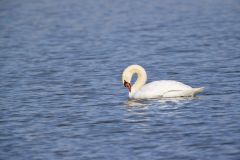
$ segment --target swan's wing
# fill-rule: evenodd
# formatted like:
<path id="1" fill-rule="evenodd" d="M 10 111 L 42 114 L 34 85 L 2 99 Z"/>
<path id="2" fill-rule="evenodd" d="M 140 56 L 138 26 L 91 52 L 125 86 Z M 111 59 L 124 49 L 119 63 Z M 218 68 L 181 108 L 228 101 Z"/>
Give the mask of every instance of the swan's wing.
<path id="1" fill-rule="evenodd" d="M 169 91 L 163 94 L 162 97 L 164 98 L 179 97 L 193 96 L 193 90 L 191 89 L 189 90 L 177 90 Z"/>
<path id="2" fill-rule="evenodd" d="M 171 80 L 162 80 L 160 81 L 155 81 L 147 84 L 142 87 L 141 90 L 142 91 L 147 92 L 145 91 L 156 92 L 161 92 L 163 93 L 171 91 L 177 91 L 175 90 L 179 91 L 191 89 L 193 88 L 180 82 L 175 81 Z"/>
<path id="3" fill-rule="evenodd" d="M 160 81 L 155 81 L 147 84 L 142 87 L 134 96 L 136 98 L 151 98 L 162 97 L 165 95 L 169 95 L 167 96 L 173 95 L 173 97 L 177 97 L 177 96 L 181 95 L 182 91 L 190 90 L 193 88 L 180 82 L 169 80 L 162 80 Z"/>
<path id="4" fill-rule="evenodd" d="M 164 93 L 162 97 L 166 98 L 171 97 L 192 97 L 196 95 L 198 93 L 202 92 L 204 88 L 202 87 L 200 88 L 193 88 L 185 90 L 177 90 L 169 91 L 165 93 Z"/>

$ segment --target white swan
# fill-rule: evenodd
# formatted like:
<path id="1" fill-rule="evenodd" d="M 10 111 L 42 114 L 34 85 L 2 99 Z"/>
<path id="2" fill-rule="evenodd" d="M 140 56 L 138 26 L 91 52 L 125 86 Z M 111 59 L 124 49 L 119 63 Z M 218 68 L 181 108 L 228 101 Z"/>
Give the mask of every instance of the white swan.
<path id="1" fill-rule="evenodd" d="M 199 93 L 203 91 L 203 87 L 199 88 L 193 88 L 180 82 L 175 81 L 171 80 L 164 80 L 156 81 L 146 84 L 145 84 L 147 80 L 147 76 L 146 72 L 143 67 L 142 67 L 138 65 L 131 65 L 125 69 L 122 75 L 122 82 L 124 86 L 128 88 L 129 92 L 129 98 L 136 99 L 141 99 L 160 98 L 164 98 L 185 97 L 192 97 Z M 131 81 L 133 74 L 137 74 L 137 78 L 136 82 L 132 85 L 131 86 Z"/>

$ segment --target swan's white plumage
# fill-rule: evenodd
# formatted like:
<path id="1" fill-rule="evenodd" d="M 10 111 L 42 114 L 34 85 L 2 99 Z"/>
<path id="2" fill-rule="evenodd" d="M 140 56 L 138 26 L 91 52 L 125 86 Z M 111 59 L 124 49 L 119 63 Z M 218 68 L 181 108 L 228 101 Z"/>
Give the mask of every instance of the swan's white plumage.
<path id="1" fill-rule="evenodd" d="M 163 80 L 159 81 L 155 81 L 142 86 L 142 88 L 135 93 L 134 94 L 130 94 L 130 98 L 142 99 L 149 98 L 166 98 L 179 97 L 183 97 L 194 96 L 198 90 L 195 89 L 191 87 L 180 82 L 175 81 L 171 80 Z M 200 88 L 199 89 L 200 91 Z"/>
<path id="2" fill-rule="evenodd" d="M 156 81 L 146 84 L 145 83 L 147 79 L 147 75 L 143 67 L 142 67 L 138 65 L 131 65 L 124 70 L 122 77 L 123 82 L 125 80 L 130 83 L 132 78 L 132 75 L 136 73 L 138 77 L 136 81 L 132 87 L 132 91 L 130 92 L 129 93 L 129 97 L 135 99 L 139 99 L 160 98 L 164 98 L 183 97 L 187 97 L 194 96 L 198 93 L 203 91 L 203 88 L 193 88 L 180 82 L 175 81 L 171 80 L 164 80 Z"/>

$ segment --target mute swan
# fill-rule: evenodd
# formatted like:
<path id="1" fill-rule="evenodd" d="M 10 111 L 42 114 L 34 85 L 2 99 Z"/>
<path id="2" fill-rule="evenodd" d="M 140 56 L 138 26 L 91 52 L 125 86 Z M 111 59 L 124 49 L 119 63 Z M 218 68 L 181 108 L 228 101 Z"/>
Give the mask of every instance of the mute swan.
<path id="1" fill-rule="evenodd" d="M 196 95 L 198 93 L 202 92 L 204 88 L 203 87 L 199 88 L 193 88 L 180 82 L 175 81 L 171 80 L 164 80 L 156 81 L 146 84 L 145 84 L 147 80 L 147 76 L 146 72 L 144 68 L 138 65 L 130 65 L 123 71 L 122 78 L 122 82 L 125 87 L 128 88 L 129 92 L 129 98 L 136 99 L 141 99 L 160 98 L 164 98 L 185 97 L 192 97 Z M 137 78 L 136 82 L 132 85 L 131 86 L 131 81 L 133 74 L 137 74 Z"/>

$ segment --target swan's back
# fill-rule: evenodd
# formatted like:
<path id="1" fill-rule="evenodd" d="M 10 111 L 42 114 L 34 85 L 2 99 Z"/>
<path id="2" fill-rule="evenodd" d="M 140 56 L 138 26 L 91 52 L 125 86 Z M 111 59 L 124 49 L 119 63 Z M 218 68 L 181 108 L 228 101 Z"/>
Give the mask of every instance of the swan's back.
<path id="1" fill-rule="evenodd" d="M 147 84 L 142 87 L 133 97 L 136 98 L 149 98 L 166 97 L 170 97 L 187 96 L 193 96 L 194 94 L 194 89 L 191 87 L 180 82 L 175 81 L 171 80 L 162 80 L 160 81 L 155 81 Z"/>

